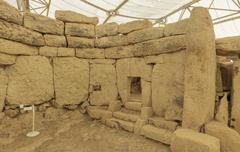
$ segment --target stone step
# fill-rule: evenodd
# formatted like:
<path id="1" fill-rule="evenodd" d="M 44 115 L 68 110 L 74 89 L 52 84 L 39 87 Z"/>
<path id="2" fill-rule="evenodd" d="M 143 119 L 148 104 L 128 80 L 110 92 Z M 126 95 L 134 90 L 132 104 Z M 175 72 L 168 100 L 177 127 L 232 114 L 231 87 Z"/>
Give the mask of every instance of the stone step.
<path id="1" fill-rule="evenodd" d="M 113 117 L 123 120 L 127 121 L 136 122 L 138 118 L 139 120 L 140 116 L 140 115 L 125 113 L 126 112 L 117 111 L 119 112 L 115 112 L 113 113 Z"/>
<path id="2" fill-rule="evenodd" d="M 170 145 L 171 140 L 173 135 L 173 132 L 170 131 L 165 129 L 158 128 L 152 125 L 147 125 L 143 126 L 143 127 L 141 131 L 141 135 L 143 135 L 148 138 L 158 141 L 164 144 Z"/>
<path id="3" fill-rule="evenodd" d="M 137 98 L 130 98 L 129 97 L 128 102 L 137 102 L 141 103 L 143 101 L 141 99 Z"/>
<path id="4" fill-rule="evenodd" d="M 135 123 L 122 120 L 114 118 L 109 118 L 111 119 L 106 119 L 106 125 L 112 128 L 122 128 L 122 129 L 130 132 L 134 132 L 134 129 Z"/>
<path id="5" fill-rule="evenodd" d="M 141 111 L 141 106 L 142 106 L 141 102 L 126 102 L 124 105 L 126 109 L 137 111 Z"/>
<path id="6" fill-rule="evenodd" d="M 173 132 L 177 129 L 178 125 L 178 123 L 174 121 L 168 121 L 161 117 L 155 116 L 154 117 L 150 117 L 148 120 L 149 124 L 150 124 L 156 127 L 164 129 L 171 131 L 173 131 Z"/>

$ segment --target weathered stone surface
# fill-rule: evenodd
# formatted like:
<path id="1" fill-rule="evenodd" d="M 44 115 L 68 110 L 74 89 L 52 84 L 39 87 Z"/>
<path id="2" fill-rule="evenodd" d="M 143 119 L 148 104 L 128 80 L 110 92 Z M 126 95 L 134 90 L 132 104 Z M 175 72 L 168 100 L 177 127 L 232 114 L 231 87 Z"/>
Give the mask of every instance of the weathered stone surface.
<path id="1" fill-rule="evenodd" d="M 158 55 L 156 56 L 146 56 L 144 57 L 146 64 L 157 64 L 155 63 L 159 64 L 162 64 L 163 62 L 163 56 L 162 55 Z"/>
<path id="2" fill-rule="evenodd" d="M 59 35 L 63 35 L 64 33 L 64 23 L 61 21 L 56 20 L 49 18 L 49 17 L 36 14 L 30 13 L 25 13 L 24 16 L 24 26 L 33 30 L 43 33 L 54 34 Z"/>
<path id="3" fill-rule="evenodd" d="M 165 129 L 171 131 L 175 131 L 177 129 L 178 123 L 174 121 L 168 121 L 163 119 L 165 118 L 159 117 L 152 117 L 147 120 L 149 120 L 149 124 L 156 126 L 156 127 Z"/>
<path id="4" fill-rule="evenodd" d="M 141 110 L 141 118 L 145 120 L 146 120 L 151 117 L 153 113 L 152 108 L 153 107 L 142 107 Z"/>
<path id="5" fill-rule="evenodd" d="M 68 47 L 77 48 L 93 48 L 94 46 L 94 39 L 84 38 L 79 37 L 67 36 L 68 46 Z"/>
<path id="6" fill-rule="evenodd" d="M 73 104 L 79 104 L 87 100 L 88 96 L 89 78 L 89 65 L 88 61 L 84 59 L 80 59 L 73 57 L 62 57 L 60 58 L 54 58 L 53 62 L 54 66 L 54 82 L 56 97 L 56 102 L 57 106 L 61 106 Z"/>
<path id="7" fill-rule="evenodd" d="M 132 44 L 145 41 L 149 40 L 156 39 L 163 37 L 163 28 L 150 27 L 152 28 L 148 28 L 132 32 L 127 35 L 128 42 L 131 44 Z"/>
<path id="8" fill-rule="evenodd" d="M 43 56 L 53 57 L 57 56 L 58 47 L 57 49 L 57 47 L 53 47 L 43 46 L 45 47 L 40 47 L 39 50 L 39 54 Z"/>
<path id="9" fill-rule="evenodd" d="M 205 134 L 199 133 L 189 129 L 177 129 L 179 130 L 175 131 L 174 136 L 171 143 L 171 151 L 174 152 L 220 152 L 220 143 L 219 139 L 216 138 Z"/>
<path id="10" fill-rule="evenodd" d="M 9 76 L 9 80 L 7 92 L 7 102 L 10 104 L 37 104 L 42 103 L 48 101 L 53 98 L 54 94 L 53 83 L 53 74 L 52 67 L 49 60 L 45 57 L 37 56 L 19 56 L 17 59 L 15 64 L 6 68 L 7 75 Z"/>
<path id="11" fill-rule="evenodd" d="M 108 110 L 113 112 L 120 111 L 122 104 L 120 100 L 117 100 L 110 102 L 108 108 Z"/>
<path id="12" fill-rule="evenodd" d="M 36 47 L 31 46 L 27 45 L 21 43 L 8 40 L 0 38 L 0 52 L 3 53 L 13 55 L 37 55 L 38 53 L 38 48 Z"/>
<path id="13" fill-rule="evenodd" d="M 143 127 L 144 126 L 148 123 L 147 120 L 139 119 L 136 121 L 136 123 L 134 127 L 134 133 L 140 135 L 141 133 L 141 131 Z"/>
<path id="14" fill-rule="evenodd" d="M 58 50 L 57 56 L 66 57 L 71 57 L 75 56 L 75 49 L 73 48 L 69 48 L 59 47 Z"/>
<path id="15" fill-rule="evenodd" d="M 208 123 L 207 123 L 205 127 L 205 129 L 206 133 L 220 139 L 221 151 L 222 152 L 238 152 L 240 148 L 240 137 L 239 133 L 232 129 L 228 127 L 228 126 L 216 121 L 212 121 Z"/>
<path id="16" fill-rule="evenodd" d="M 178 21 L 178 22 L 166 24 L 165 28 L 164 29 L 164 36 L 171 36 L 175 35 L 186 34 L 187 29 L 189 21 L 189 19 L 185 19 Z"/>
<path id="17" fill-rule="evenodd" d="M 14 64 L 16 60 L 16 56 L 6 54 L 0 53 L 0 65 L 10 65 Z"/>
<path id="18" fill-rule="evenodd" d="M 90 60 L 90 63 L 93 64 L 115 64 L 116 62 L 116 60 L 112 59 L 94 59 Z"/>
<path id="19" fill-rule="evenodd" d="M 0 68 L 0 83 L 1 81 L 0 86 L 0 113 L 1 113 L 3 109 L 5 104 L 5 100 L 7 92 L 7 90 L 8 78 L 6 73 L 3 68 Z"/>
<path id="20" fill-rule="evenodd" d="M 180 102 L 179 99 L 183 99 L 184 93 L 184 73 L 185 55 L 185 51 L 181 51 L 179 52 L 159 55 L 159 57 L 162 56 L 162 63 L 158 64 L 155 65 L 153 69 L 152 80 L 152 103 L 153 111 L 156 115 L 164 117 L 165 115 L 166 110 L 170 108 L 171 109 L 174 102 Z"/>
<path id="21" fill-rule="evenodd" d="M 117 88 L 116 81 L 116 70 L 114 65 L 108 64 L 91 64 L 90 67 L 90 101 L 91 105 L 108 105 L 112 102 L 116 101 L 118 93 Z"/>
<path id="22" fill-rule="evenodd" d="M 98 18 L 96 17 L 88 17 L 84 15 L 71 11 L 57 10 L 55 13 L 55 18 L 62 21 L 66 22 L 70 22 L 81 23 L 94 24 L 94 25 L 98 24 Z"/>
<path id="23" fill-rule="evenodd" d="M 216 58 L 215 39 L 213 26 L 211 18 L 207 9 L 203 8 L 194 8 L 191 15 L 187 32 L 186 36 L 187 48 L 185 62 L 184 92 L 184 99 L 183 122 L 183 128 L 190 128 L 195 130 L 199 130 L 203 124 L 213 118 L 214 113 L 216 88 L 215 84 L 216 78 Z"/>
<path id="24" fill-rule="evenodd" d="M 95 45 L 100 48 L 105 48 L 118 46 L 127 45 L 128 43 L 127 36 L 125 35 L 115 35 L 117 36 L 113 36 L 98 38 L 96 39 L 96 43 Z"/>
<path id="25" fill-rule="evenodd" d="M 128 98 L 130 91 L 129 77 L 141 77 L 142 81 L 144 80 L 147 81 L 151 81 L 152 68 L 150 65 L 146 65 L 144 59 L 142 58 L 129 58 L 124 59 L 120 59 L 118 60 L 116 65 L 117 73 L 117 78 L 118 90 L 120 95 L 123 102 L 124 103 L 128 101 Z M 145 92 L 143 90 L 141 91 Z M 141 88 L 143 89 L 145 88 Z"/>
<path id="26" fill-rule="evenodd" d="M 60 47 L 66 47 L 67 45 L 66 39 L 65 36 L 61 36 L 55 35 L 45 34 L 47 35 L 44 35 L 45 42 L 47 46 Z"/>
<path id="27" fill-rule="evenodd" d="M 0 0 L 0 19 L 2 19 L 9 22 L 15 23 L 21 25 L 22 25 L 22 16 L 18 10 L 3 0 Z"/>
<path id="28" fill-rule="evenodd" d="M 135 48 L 133 52 L 134 56 L 145 56 L 162 54 L 163 53 L 174 52 L 186 49 L 186 44 L 185 37 L 184 35 L 180 35 L 178 36 L 174 36 L 162 38 L 156 40 L 152 40 L 136 44 L 135 43 Z"/>
<path id="29" fill-rule="evenodd" d="M 5 22 L 7 21 L 0 20 L 0 37 L 3 38 L 13 40 L 19 42 L 20 42 L 31 45 L 40 46 L 44 45 L 45 43 L 42 34 L 32 31 L 19 25 L 18 25 L 11 23 Z"/>
<path id="30" fill-rule="evenodd" d="M 217 53 L 220 54 L 224 54 L 222 55 L 229 54 L 240 53 L 240 36 L 235 36 L 231 37 L 227 37 L 225 38 L 216 39 L 216 45 Z"/>
<path id="31" fill-rule="evenodd" d="M 76 49 L 76 56 L 82 58 L 97 59 L 101 59 L 105 58 L 104 53 L 104 49 L 92 48 L 89 48 L 85 49 Z"/>
<path id="32" fill-rule="evenodd" d="M 108 58 L 118 59 L 121 58 L 126 58 L 133 57 L 133 53 L 132 53 L 134 49 L 134 45 L 129 45 L 127 46 L 123 46 L 108 48 L 105 49 L 105 57 Z"/>
<path id="33" fill-rule="evenodd" d="M 145 88 L 143 89 L 142 90 L 142 107 L 151 107 L 152 105 L 152 87 L 151 82 L 143 80 L 141 82 L 141 88 Z"/>
<path id="34" fill-rule="evenodd" d="M 182 121 L 183 107 L 183 97 L 179 97 L 181 98 L 178 98 L 170 104 L 166 110 L 165 114 L 164 119 L 170 121 Z"/>
<path id="35" fill-rule="evenodd" d="M 219 105 L 217 105 L 216 114 L 215 119 L 220 122 L 227 125 L 228 123 L 229 116 L 228 111 L 229 111 L 228 104 L 227 93 L 224 93 L 224 95 L 221 99 Z"/>
<path id="36" fill-rule="evenodd" d="M 137 20 L 135 21 L 129 22 L 124 24 L 120 24 L 119 27 L 119 33 L 125 34 L 129 33 L 133 31 L 140 30 L 145 28 L 152 27 L 152 23 L 150 21 L 146 20 Z"/>
<path id="37" fill-rule="evenodd" d="M 94 25 L 88 24 L 72 23 L 66 23 L 65 26 L 65 33 L 66 35 L 77 36 L 83 37 L 94 38 L 95 36 L 95 29 Z"/>
<path id="38" fill-rule="evenodd" d="M 113 23 L 102 24 L 97 26 L 96 27 L 96 37 L 112 36 L 117 35 L 118 33 L 118 24 L 113 22 Z"/>
<path id="39" fill-rule="evenodd" d="M 112 112 L 110 111 L 108 111 L 98 106 L 89 106 L 87 109 L 87 111 L 90 117 L 94 119 L 98 119 L 107 118 L 105 117 L 111 118 L 112 116 Z"/>

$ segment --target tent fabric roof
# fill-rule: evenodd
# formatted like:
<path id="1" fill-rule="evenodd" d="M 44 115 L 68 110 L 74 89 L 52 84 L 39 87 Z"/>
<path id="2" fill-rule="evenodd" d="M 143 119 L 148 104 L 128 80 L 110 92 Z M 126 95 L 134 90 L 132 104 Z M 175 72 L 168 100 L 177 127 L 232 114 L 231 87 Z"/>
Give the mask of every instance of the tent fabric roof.
<path id="1" fill-rule="evenodd" d="M 112 22 L 123 23 L 135 20 L 138 18 L 142 18 L 150 19 L 154 22 L 159 18 L 164 16 L 186 4 L 193 0 L 129 0 L 116 12 L 120 14 L 112 17 L 106 22 Z M 51 0 L 50 10 L 49 13 L 49 17 L 54 17 L 55 10 L 70 10 L 75 11 L 88 16 L 98 16 L 100 23 L 104 22 L 108 16 L 107 12 L 116 9 L 124 0 L 85 0 L 86 1 L 91 3 L 101 8 L 100 9 L 83 2 L 84 0 Z M 229 36 L 240 35 L 240 20 L 233 20 L 231 21 L 220 24 L 214 25 L 215 29 L 216 37 L 222 37 Z M 232 0 L 201 0 L 192 6 L 198 6 L 209 7 L 212 2 L 212 7 L 219 8 L 237 10 L 240 12 L 240 8 L 235 5 Z M 221 10 L 209 9 L 210 13 L 213 19 L 226 15 L 234 12 L 232 11 L 225 11 Z M 181 10 L 167 19 L 167 23 L 177 21 L 181 13 Z M 16 0 L 6 0 L 12 5 L 16 6 Z M 29 0 L 33 7 L 38 7 L 38 3 L 34 3 L 34 0 Z M 186 10 L 183 18 L 189 17 L 190 13 Z"/>

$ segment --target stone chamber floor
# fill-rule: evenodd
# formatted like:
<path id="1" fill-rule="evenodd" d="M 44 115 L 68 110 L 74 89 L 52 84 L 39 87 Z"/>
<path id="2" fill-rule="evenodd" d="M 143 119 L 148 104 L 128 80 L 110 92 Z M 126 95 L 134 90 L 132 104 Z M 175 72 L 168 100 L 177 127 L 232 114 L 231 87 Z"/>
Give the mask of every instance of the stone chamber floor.
<path id="1" fill-rule="evenodd" d="M 30 113 L 23 114 L 17 118 L 12 119 L 5 117 L 0 121 L 0 152 L 171 152 L 169 147 L 158 142 L 146 138 L 142 136 L 131 133 L 118 129 L 111 128 L 107 127 L 99 122 L 95 120 L 91 120 L 89 116 L 81 114 L 79 111 L 69 111 L 49 109 L 46 113 L 36 113 L 36 128 L 41 132 L 39 136 L 31 138 L 26 137 L 26 133 L 31 130 L 31 124 L 32 114 Z"/>

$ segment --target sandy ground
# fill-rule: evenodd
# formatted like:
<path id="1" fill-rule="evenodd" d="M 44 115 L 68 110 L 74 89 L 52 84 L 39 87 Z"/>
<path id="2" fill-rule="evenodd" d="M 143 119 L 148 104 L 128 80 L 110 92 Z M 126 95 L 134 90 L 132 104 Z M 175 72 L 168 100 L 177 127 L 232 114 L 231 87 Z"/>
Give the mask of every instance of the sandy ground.
<path id="1" fill-rule="evenodd" d="M 50 112 L 49 114 L 53 115 L 53 117 L 48 117 L 44 114 L 44 120 L 42 113 L 37 113 L 37 120 L 38 120 L 36 124 L 37 128 L 41 133 L 39 136 L 31 138 L 26 137 L 26 133 L 30 130 L 31 126 L 31 114 L 25 114 L 18 118 L 13 119 L 5 118 L 0 123 L 0 152 L 170 152 L 169 147 L 166 146 L 158 142 L 143 137 L 135 134 L 120 130 L 107 127 L 99 122 L 91 120 L 87 115 L 83 115 L 77 111 L 72 112 L 60 112 L 56 113 Z"/>

